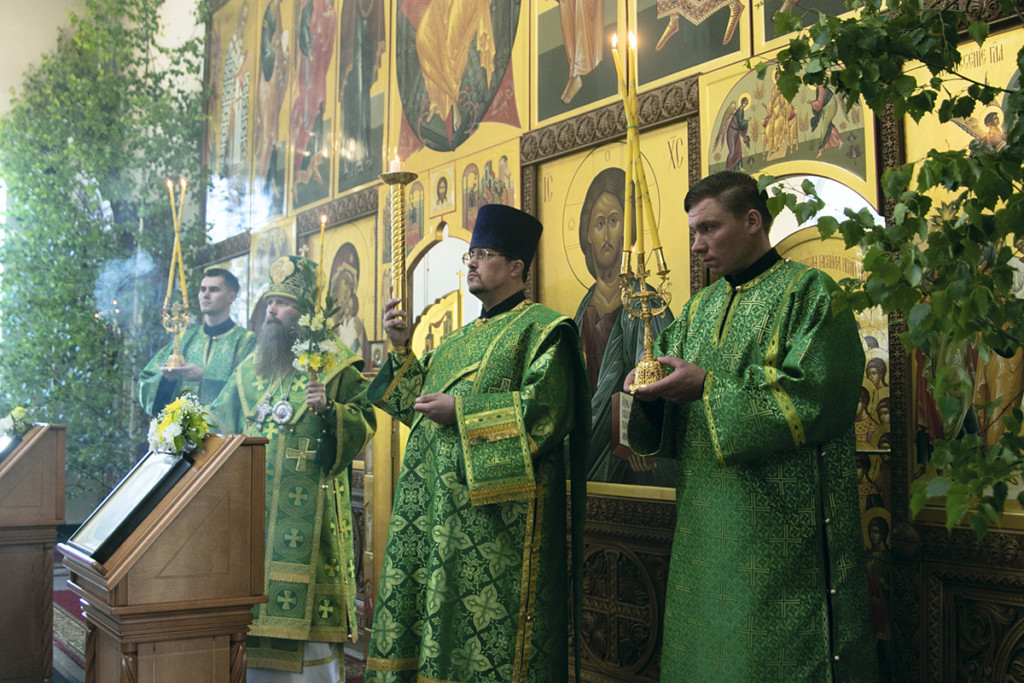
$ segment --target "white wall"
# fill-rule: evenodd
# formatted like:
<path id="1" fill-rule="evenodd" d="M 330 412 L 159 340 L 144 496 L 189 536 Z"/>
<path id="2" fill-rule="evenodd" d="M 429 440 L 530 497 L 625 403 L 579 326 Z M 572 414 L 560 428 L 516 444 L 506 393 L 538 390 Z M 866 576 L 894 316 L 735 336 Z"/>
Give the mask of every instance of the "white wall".
<path id="1" fill-rule="evenodd" d="M 39 63 L 41 55 L 51 52 L 56 46 L 59 30 L 69 25 L 67 14 L 69 10 L 80 8 L 80 0 L 0 0 L 0 26 L 3 26 L 4 38 L 0 42 L 0 116 L 10 109 L 11 88 L 19 89 L 29 66 Z M 179 41 L 203 34 L 203 28 L 194 26 L 194 14 L 195 0 L 166 0 L 161 12 L 165 29 L 165 42 Z"/>

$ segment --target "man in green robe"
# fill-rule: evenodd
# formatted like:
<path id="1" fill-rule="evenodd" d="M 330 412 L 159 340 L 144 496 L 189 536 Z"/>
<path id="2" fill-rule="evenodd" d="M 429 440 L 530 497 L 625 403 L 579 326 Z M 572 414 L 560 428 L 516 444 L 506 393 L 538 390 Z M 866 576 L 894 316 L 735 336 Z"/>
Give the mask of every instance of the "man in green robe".
<path id="1" fill-rule="evenodd" d="M 392 352 L 367 392 L 373 402 L 411 428 L 398 482 L 375 609 L 365 681 L 449 681 L 454 682 L 565 681 L 568 676 L 569 579 L 566 520 L 567 461 L 563 444 L 569 434 L 575 569 L 582 569 L 581 539 L 585 486 L 584 464 L 590 424 L 589 392 L 576 329 L 571 320 L 524 298 L 524 280 L 541 232 L 540 222 L 519 210 L 501 205 L 484 205 L 478 213 L 470 249 L 463 259 L 468 268 L 467 285 L 484 306 L 480 319 L 449 334 L 437 348 L 418 358 L 409 348 L 407 317 L 394 298 L 385 307 L 384 328 L 392 345 Z"/>
<path id="2" fill-rule="evenodd" d="M 139 397 L 143 408 L 149 415 L 156 416 L 169 403 L 182 393 L 189 392 L 197 394 L 201 402 L 208 404 L 216 398 L 236 367 L 256 347 L 256 336 L 230 319 L 230 306 L 236 299 L 239 289 L 239 281 L 231 272 L 221 268 L 212 268 L 205 271 L 199 290 L 199 305 L 203 318 L 203 325 L 190 327 L 183 333 L 179 350 L 185 363 L 172 369 L 166 366 L 174 347 L 173 341 L 162 348 L 149 362 L 142 371 L 139 383 Z"/>
<path id="3" fill-rule="evenodd" d="M 248 682 L 255 683 L 294 679 L 281 672 L 303 672 L 303 681 L 344 681 L 342 644 L 355 634 L 355 586 L 349 477 L 348 466 L 372 436 L 377 421 L 365 394 L 367 383 L 360 373 L 363 361 L 334 338 L 334 360 L 325 372 L 316 377 L 295 368 L 293 346 L 300 316 L 300 303 L 316 301 L 315 266 L 307 259 L 286 255 L 273 263 L 265 296 L 266 316 L 256 351 L 240 364 L 211 408 L 218 430 L 268 438 L 266 449 L 265 590 L 270 602 L 256 606 L 247 646 Z"/>
<path id="4" fill-rule="evenodd" d="M 663 681 L 698 683 L 876 681 L 878 676 L 858 510 L 853 426 L 865 359 L 852 311 L 833 309 L 831 295 L 837 285 L 821 271 L 781 259 L 768 241 L 772 218 L 755 180 L 742 173 L 725 171 L 694 184 L 685 199 L 695 252 L 718 280 L 693 296 L 656 342 L 656 356 L 670 371 L 666 378 L 636 391 L 627 435 L 635 452 L 678 458 L 677 521 L 668 580 L 661 665 Z"/>

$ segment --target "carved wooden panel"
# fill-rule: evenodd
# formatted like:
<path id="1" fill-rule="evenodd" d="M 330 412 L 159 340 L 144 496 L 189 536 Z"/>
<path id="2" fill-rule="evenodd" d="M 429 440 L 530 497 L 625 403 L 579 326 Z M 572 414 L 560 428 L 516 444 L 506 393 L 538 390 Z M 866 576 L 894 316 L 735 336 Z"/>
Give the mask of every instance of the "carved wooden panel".
<path id="1" fill-rule="evenodd" d="M 1024 681 L 1024 576 L 1019 572 L 987 572 L 975 566 L 937 564 L 928 566 L 927 593 L 926 679 L 932 681 L 963 681 L 968 683 Z M 952 540 L 951 545 L 959 551 L 983 550 L 985 554 L 1005 552 L 1020 560 L 1020 539 L 1002 533 L 1002 538 L 985 550 L 971 539 Z"/>
<path id="2" fill-rule="evenodd" d="M 675 523 L 675 506 L 672 502 L 621 498 L 592 495 L 588 499 L 584 544 L 583 619 L 581 626 L 581 655 L 585 681 L 605 682 L 659 681 L 662 620 L 672 535 Z"/>
<path id="3" fill-rule="evenodd" d="M 525 167 L 624 137 L 626 133 L 625 113 L 620 101 L 564 121 L 527 132 L 521 138 L 521 165 Z M 638 95 L 640 122 L 641 129 L 659 126 L 669 122 L 689 117 L 695 118 L 698 112 L 698 85 L 696 76 Z M 528 196 L 524 185 L 524 197 Z"/>
<path id="4" fill-rule="evenodd" d="M 379 186 L 376 185 L 345 195 L 326 204 L 320 205 L 297 215 L 297 236 L 301 237 L 316 232 L 320 229 L 320 215 L 326 215 L 327 219 L 326 226 L 331 227 L 344 223 L 350 222 L 362 217 L 376 213 L 378 209 Z"/>

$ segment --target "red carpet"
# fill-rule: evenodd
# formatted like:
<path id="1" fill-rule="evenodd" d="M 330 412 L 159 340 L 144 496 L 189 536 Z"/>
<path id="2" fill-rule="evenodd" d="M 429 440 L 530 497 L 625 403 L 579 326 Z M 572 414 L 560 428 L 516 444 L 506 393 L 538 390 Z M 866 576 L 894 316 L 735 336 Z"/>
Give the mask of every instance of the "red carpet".
<path id="1" fill-rule="evenodd" d="M 354 659 L 346 654 L 345 661 L 345 675 L 346 683 L 363 683 L 364 679 L 365 665 L 363 661 Z"/>
<path id="2" fill-rule="evenodd" d="M 55 590 L 53 599 L 54 605 L 54 614 L 53 625 L 55 645 L 66 654 L 80 666 L 84 666 L 84 657 L 86 630 L 85 621 L 80 609 L 79 597 L 69 590 Z"/>

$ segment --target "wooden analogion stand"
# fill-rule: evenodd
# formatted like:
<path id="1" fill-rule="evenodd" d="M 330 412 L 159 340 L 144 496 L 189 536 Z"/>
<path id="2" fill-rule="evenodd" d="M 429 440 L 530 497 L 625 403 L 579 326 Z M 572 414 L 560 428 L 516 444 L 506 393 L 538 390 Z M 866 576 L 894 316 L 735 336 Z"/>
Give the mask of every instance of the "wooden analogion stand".
<path id="1" fill-rule="evenodd" d="M 58 526 L 64 523 L 64 500 L 65 428 L 61 425 L 42 424 L 31 427 L 17 443 L 10 441 L 0 445 L 0 567 L 3 571 L 4 605 L 0 612 L 0 682 L 52 682 L 53 614 L 53 552 Z"/>
<path id="2" fill-rule="evenodd" d="M 265 458 L 266 439 L 227 435 L 209 437 L 193 459 L 155 452 L 147 454 L 60 549 L 70 573 L 69 587 L 80 597 L 87 624 L 85 683 L 178 683 L 188 681 L 239 683 L 245 680 L 245 638 L 253 604 L 267 601 L 263 593 Z"/>

